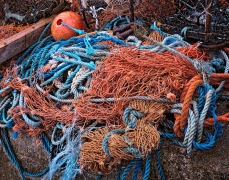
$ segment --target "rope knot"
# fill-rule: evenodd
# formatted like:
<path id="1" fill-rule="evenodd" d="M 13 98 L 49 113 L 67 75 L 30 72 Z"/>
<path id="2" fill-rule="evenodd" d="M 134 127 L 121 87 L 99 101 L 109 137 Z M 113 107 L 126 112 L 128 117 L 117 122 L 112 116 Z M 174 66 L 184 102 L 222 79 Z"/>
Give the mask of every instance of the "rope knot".
<path id="1" fill-rule="evenodd" d="M 210 82 L 209 81 L 209 79 L 212 73 L 210 66 L 204 61 L 202 61 L 194 60 L 193 63 L 194 66 L 197 70 L 199 72 L 203 75 L 203 81 L 206 83 Z"/>
<path id="2" fill-rule="evenodd" d="M 130 106 L 126 108 L 124 112 L 123 117 L 124 121 L 127 126 L 127 130 L 126 128 L 127 132 L 129 129 L 132 129 L 136 127 L 137 123 L 137 119 L 140 119 L 144 117 L 145 116 L 141 113 L 135 110 L 133 110 Z"/>

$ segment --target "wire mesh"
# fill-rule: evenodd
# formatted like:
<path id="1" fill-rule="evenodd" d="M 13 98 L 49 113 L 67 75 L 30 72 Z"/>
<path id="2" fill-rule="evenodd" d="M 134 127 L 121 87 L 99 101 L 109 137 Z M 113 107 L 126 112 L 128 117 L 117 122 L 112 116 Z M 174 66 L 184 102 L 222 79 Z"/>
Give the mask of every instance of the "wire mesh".
<path id="1" fill-rule="evenodd" d="M 213 44 L 224 43 L 229 40 L 229 30 L 228 32 L 229 24 L 229 9 L 228 2 L 225 0 L 220 1 L 206 0 L 207 1 L 201 0 L 196 0 L 192 1 L 188 0 L 184 1 L 182 0 L 175 1 L 176 9 L 176 13 L 170 16 L 165 17 L 158 20 L 161 22 L 160 27 L 169 33 L 181 33 L 188 39 L 194 39 L 202 41 L 208 44 Z"/>
<path id="2" fill-rule="evenodd" d="M 118 16 L 125 15 L 131 16 L 131 2 L 132 2 L 134 11 L 134 15 L 140 18 L 145 22 L 146 21 L 152 24 L 155 21 L 159 22 L 156 24 L 165 32 L 172 34 L 182 34 L 186 40 L 194 40 L 203 42 L 202 47 L 203 49 L 205 45 L 208 47 L 224 47 L 229 45 L 229 5 L 229 0 L 162 0 L 103 0 L 98 1 L 104 3 L 108 4 L 105 11 L 114 13 Z"/>
<path id="3" fill-rule="evenodd" d="M 21 24 L 32 23 L 36 22 L 43 17 L 47 17 L 51 15 L 54 9 L 55 9 L 60 6 L 61 3 L 65 3 L 64 1 L 58 0 L 15 0 L 9 1 L 11 0 L 7 0 L 2 3 L 3 7 L 1 7 L 2 11 L 1 15 L 0 20 L 4 21 L 4 23 L 19 23 Z M 61 8 L 60 11 L 62 10 Z"/>

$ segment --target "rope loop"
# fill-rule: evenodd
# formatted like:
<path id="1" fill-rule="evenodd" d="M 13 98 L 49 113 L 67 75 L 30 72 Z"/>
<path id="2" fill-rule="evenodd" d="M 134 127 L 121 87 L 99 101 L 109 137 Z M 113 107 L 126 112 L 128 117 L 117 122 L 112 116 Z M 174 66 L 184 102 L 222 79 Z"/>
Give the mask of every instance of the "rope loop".
<path id="1" fill-rule="evenodd" d="M 126 130 L 132 129 L 136 127 L 137 123 L 137 119 L 140 119 L 144 117 L 145 116 L 141 113 L 135 110 L 134 110 L 129 106 L 124 110 L 123 117 L 124 121 L 127 126 L 127 129 Z"/>

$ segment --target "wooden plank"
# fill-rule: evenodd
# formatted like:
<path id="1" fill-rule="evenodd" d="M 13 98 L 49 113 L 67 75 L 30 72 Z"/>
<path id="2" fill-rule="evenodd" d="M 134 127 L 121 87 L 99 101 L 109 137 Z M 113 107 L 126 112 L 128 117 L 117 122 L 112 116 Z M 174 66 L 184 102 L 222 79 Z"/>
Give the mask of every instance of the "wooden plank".
<path id="1" fill-rule="evenodd" d="M 11 58 L 19 53 L 23 51 L 36 42 L 39 38 L 41 34 L 45 28 L 47 24 L 51 22 L 54 18 L 54 16 L 41 20 L 35 24 L 28 28 L 8 38 L 4 40 L 0 41 L 0 63 L 1 63 Z M 50 30 L 46 32 L 44 36 L 50 35 Z"/>

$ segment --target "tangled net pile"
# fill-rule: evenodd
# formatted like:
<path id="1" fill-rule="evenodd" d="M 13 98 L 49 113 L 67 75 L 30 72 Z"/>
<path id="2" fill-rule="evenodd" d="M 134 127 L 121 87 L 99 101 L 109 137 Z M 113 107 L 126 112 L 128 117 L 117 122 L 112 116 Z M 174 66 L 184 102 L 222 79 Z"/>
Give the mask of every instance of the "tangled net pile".
<path id="1" fill-rule="evenodd" d="M 105 121 L 107 125 L 121 125 L 123 124 L 122 120 L 123 108 L 125 108 L 129 100 L 128 97 L 148 96 L 156 99 L 159 98 L 166 98 L 169 94 L 173 94 L 176 98 L 180 94 L 182 89 L 189 79 L 197 74 L 195 68 L 180 57 L 172 54 L 171 52 L 166 52 L 162 54 L 157 54 L 156 52 L 152 52 L 148 50 L 142 50 L 123 47 L 107 56 L 103 62 L 98 66 L 96 71 L 93 73 L 93 77 L 91 83 L 91 87 L 83 96 L 75 105 L 80 116 L 88 120 L 95 120 Z M 95 98 L 105 99 L 103 104 L 97 104 L 89 100 Z M 105 98 L 113 98 L 114 102 L 106 102 Z M 114 100 L 119 98 L 123 98 L 122 102 Z M 180 70 L 176 71 L 179 64 Z"/>
<path id="2" fill-rule="evenodd" d="M 220 51 L 217 58 L 205 52 L 198 50 L 196 44 L 191 45 L 186 42 L 178 35 L 166 35 L 155 27 L 154 34 L 159 34 L 162 41 L 156 42 L 153 35 L 143 37 L 145 42 L 140 41 L 137 37 L 129 36 L 125 42 L 105 32 L 100 32 L 72 38 L 68 40 L 54 41 L 51 36 L 41 39 L 30 47 L 17 61 L 4 71 L 1 81 L 1 132 L 0 139 L 5 151 L 18 170 L 22 179 L 26 176 L 36 177 L 45 175 L 43 179 L 51 179 L 57 174 L 64 179 L 74 179 L 76 175 L 84 172 L 102 175 L 117 170 L 117 179 L 125 179 L 130 169 L 134 166 L 133 179 L 137 178 L 138 172 L 142 169 L 144 179 L 148 179 L 150 171 L 153 152 L 157 154 L 157 168 L 161 179 L 165 179 L 160 162 L 160 146 L 163 137 L 168 138 L 176 144 L 186 148 L 189 155 L 193 149 L 205 150 L 212 148 L 222 134 L 222 122 L 229 122 L 228 114 L 216 116 L 216 102 L 225 80 L 229 79 L 228 70 L 228 57 L 224 51 Z M 10 143 L 7 132 L 11 127 L 14 131 L 13 137 L 27 133 L 35 137 L 37 142 L 41 142 L 47 151 L 52 154 L 49 167 L 37 174 L 32 174 L 22 169 L 19 164 L 17 159 L 10 149 Z M 214 131 L 212 135 L 203 126 L 211 126 Z M 51 142 L 45 134 L 47 131 L 52 131 Z M 122 162 L 130 162 L 121 173 Z"/>

